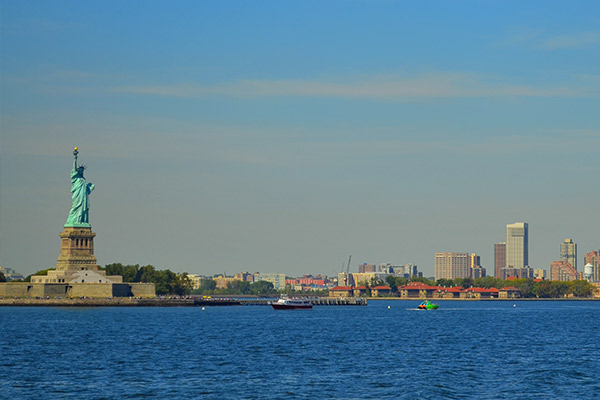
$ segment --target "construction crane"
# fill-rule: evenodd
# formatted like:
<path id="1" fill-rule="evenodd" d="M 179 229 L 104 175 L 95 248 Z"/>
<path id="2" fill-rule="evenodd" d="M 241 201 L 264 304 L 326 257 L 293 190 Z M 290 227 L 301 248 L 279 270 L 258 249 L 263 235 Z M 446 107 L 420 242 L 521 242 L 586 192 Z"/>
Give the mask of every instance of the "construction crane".
<path id="1" fill-rule="evenodd" d="M 351 256 L 350 254 L 348 262 L 346 266 L 346 270 L 344 276 L 344 286 L 348 286 L 349 276 L 349 272 L 351 261 Z M 343 264 L 342 268 L 342 272 L 344 272 L 343 270 L 344 266 Z"/>

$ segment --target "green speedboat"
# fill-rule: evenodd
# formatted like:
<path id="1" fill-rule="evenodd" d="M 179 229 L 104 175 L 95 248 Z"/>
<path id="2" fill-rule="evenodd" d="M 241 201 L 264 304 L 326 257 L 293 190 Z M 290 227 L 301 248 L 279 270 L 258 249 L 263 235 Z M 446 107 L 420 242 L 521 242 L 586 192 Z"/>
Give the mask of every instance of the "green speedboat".
<path id="1" fill-rule="evenodd" d="M 427 300 L 426 300 L 419 304 L 417 308 L 419 309 L 428 310 L 434 310 L 438 308 L 439 306 L 438 304 L 432 303 Z"/>

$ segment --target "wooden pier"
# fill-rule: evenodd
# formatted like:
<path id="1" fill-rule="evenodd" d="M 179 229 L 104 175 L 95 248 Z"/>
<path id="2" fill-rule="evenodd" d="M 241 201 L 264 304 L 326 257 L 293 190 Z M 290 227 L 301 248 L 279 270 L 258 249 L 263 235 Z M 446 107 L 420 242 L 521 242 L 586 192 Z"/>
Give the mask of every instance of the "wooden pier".
<path id="1" fill-rule="evenodd" d="M 367 298 L 354 297 L 350 298 L 342 297 L 301 297 L 301 299 L 306 300 L 310 302 L 315 306 L 367 306 Z M 254 299 L 250 298 L 248 299 L 243 299 L 239 300 L 242 305 L 270 305 L 270 301 L 277 301 L 274 299 Z"/>

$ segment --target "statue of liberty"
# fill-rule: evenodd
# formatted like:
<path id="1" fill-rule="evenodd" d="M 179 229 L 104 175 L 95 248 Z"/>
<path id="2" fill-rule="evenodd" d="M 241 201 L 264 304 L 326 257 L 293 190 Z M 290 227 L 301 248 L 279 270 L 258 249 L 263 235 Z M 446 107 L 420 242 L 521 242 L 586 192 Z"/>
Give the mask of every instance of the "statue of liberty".
<path id="1" fill-rule="evenodd" d="M 75 146 L 73 153 L 74 157 L 73 166 L 71 173 L 71 179 L 72 205 L 65 227 L 90 227 L 89 220 L 89 195 L 94 189 L 94 184 L 86 182 L 83 174 L 86 166 L 77 164 L 78 148 Z"/>

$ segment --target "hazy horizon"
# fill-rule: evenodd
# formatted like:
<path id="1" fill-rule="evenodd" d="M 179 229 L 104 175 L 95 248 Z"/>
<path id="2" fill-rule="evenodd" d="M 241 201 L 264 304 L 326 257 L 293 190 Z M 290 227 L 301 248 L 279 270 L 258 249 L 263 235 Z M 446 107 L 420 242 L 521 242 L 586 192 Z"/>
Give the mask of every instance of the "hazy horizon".
<path id="1" fill-rule="evenodd" d="M 494 243 L 505 241 L 505 224 L 528 222 L 530 266 L 548 270 L 550 262 L 559 259 L 560 244 L 568 237 L 578 244 L 578 270 L 586 252 L 600 249 L 599 219 L 600 77 L 600 3 L 593 1 L 554 2 L 480 1 L 448 2 L 337 1 L 269 2 L 144 2 L 3 1 L 0 16 L 0 131 L 0 264 L 26 275 L 57 264 L 61 232 L 71 205 L 69 179 L 73 147 L 79 147 L 79 161 L 87 166 L 85 178 L 97 186 L 91 196 L 90 218 L 98 263 L 149 264 L 174 271 L 208 275 L 249 271 L 335 275 L 352 254 L 352 272 L 362 263 L 416 264 L 425 276 L 433 276 L 435 251 L 477 252 L 489 275 L 494 275 Z"/>

